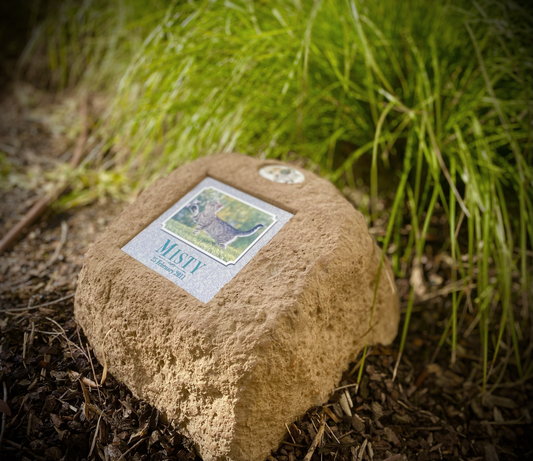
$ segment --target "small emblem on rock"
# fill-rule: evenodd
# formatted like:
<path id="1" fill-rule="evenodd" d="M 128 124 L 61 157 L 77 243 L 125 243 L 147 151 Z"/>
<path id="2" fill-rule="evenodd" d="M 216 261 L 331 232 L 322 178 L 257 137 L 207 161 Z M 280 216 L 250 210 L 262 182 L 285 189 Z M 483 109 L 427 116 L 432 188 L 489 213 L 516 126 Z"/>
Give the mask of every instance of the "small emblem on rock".
<path id="1" fill-rule="evenodd" d="M 294 168 L 283 165 L 270 165 L 260 169 L 259 173 L 261 176 L 274 182 L 280 183 L 291 184 L 301 183 L 305 180 L 305 176 L 301 172 Z"/>

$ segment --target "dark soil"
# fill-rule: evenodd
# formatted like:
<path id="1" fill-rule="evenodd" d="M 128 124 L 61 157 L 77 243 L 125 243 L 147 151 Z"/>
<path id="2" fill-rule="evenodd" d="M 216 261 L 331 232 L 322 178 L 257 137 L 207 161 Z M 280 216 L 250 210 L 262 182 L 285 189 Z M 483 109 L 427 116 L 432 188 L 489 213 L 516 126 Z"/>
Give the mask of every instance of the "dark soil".
<path id="1" fill-rule="evenodd" d="M 85 251 L 126 204 L 110 200 L 61 213 L 51 211 L 36 224 L 0 260 L 0 388 L 3 435 L 0 449 L 1 459 L 76 460 L 198 460 L 191 442 L 178 434 L 160 415 L 158 410 L 132 396 L 128 389 L 109 375 L 101 386 L 103 371 L 73 316 L 73 295 Z M 445 342 L 439 353 L 438 344 L 450 310 L 450 301 L 446 288 L 450 270 L 445 254 L 437 251 L 443 244 L 437 228 L 434 246 L 428 249 L 415 278 L 409 269 L 406 277 L 397 281 L 403 306 L 411 283 L 419 284 L 420 292 L 411 323 L 407 345 L 394 382 L 392 378 L 398 354 L 399 340 L 393 346 L 373 348 L 366 359 L 360 389 L 355 386 L 359 364 L 352 364 L 326 406 L 311 409 L 301 420 L 291 425 L 283 443 L 268 460 L 291 461 L 303 459 L 323 423 L 324 429 L 322 440 L 312 456 L 313 461 L 358 460 L 523 460 L 533 458 L 531 415 L 533 408 L 532 383 L 520 381 L 511 355 L 506 349 L 494 367 L 486 393 L 482 394 L 482 371 L 478 333 L 474 332 L 461 340 L 457 362 L 450 368 L 450 353 Z M 73 141 L 63 134 L 53 134 L 49 125 L 28 109 L 27 94 L 31 94 L 42 113 L 53 113 L 61 102 L 19 87 L 0 102 L 0 149 L 3 153 L 0 222 L 2 235 L 36 200 L 46 181 L 25 182 L 29 170 L 37 168 L 39 178 L 66 158 Z M 462 317 L 461 337 L 474 318 L 466 307 Z M 352 401 L 351 416 L 340 407 L 343 399 Z M 358 195 L 348 191 L 348 199 Z M 378 225 L 372 232 L 382 233 Z M 8 182 L 19 177 L 14 186 Z M 72 105 L 72 118 L 77 115 Z"/>

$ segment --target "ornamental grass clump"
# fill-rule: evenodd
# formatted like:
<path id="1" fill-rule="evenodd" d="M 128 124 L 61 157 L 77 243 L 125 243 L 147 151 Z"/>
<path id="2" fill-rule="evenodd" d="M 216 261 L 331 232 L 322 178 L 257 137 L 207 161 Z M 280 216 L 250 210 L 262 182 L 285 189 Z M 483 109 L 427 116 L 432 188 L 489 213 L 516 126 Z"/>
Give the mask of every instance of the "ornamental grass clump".
<path id="1" fill-rule="evenodd" d="M 465 1 L 314 1 L 230 1 L 166 2 L 147 0 L 118 3 L 98 1 L 65 4 L 37 29 L 26 55 L 45 44 L 50 61 L 51 82 L 61 87 L 76 84 L 108 92 L 113 99 L 96 132 L 106 143 L 78 175 L 79 188 L 67 198 L 70 204 L 91 199 L 101 192 L 97 179 L 113 173 L 113 189 L 118 183 L 139 190 L 188 160 L 227 150 L 269 158 L 290 159 L 295 153 L 340 187 L 369 186 L 369 200 L 361 205 L 370 222 L 389 222 L 381 243 L 392 257 L 397 276 L 405 276 L 408 268 L 418 268 L 426 247 L 426 239 L 437 215 L 445 215 L 448 228 L 445 249 L 452 260 L 448 294 L 452 300 L 440 345 L 449 344 L 454 363 L 460 339 L 477 328 L 481 336 L 484 385 L 503 348 L 513 350 L 514 358 L 503 365 L 515 366 L 523 380 L 533 374 L 533 364 L 526 342 L 531 339 L 533 216 L 532 90 L 533 86 L 532 11 L 515 2 Z M 417 294 L 413 283 L 407 302 L 400 350 L 404 349 L 410 319 Z M 92 175 L 92 187 L 82 195 L 83 178 Z M 401 239 L 401 229 L 409 230 L 406 242 Z"/>

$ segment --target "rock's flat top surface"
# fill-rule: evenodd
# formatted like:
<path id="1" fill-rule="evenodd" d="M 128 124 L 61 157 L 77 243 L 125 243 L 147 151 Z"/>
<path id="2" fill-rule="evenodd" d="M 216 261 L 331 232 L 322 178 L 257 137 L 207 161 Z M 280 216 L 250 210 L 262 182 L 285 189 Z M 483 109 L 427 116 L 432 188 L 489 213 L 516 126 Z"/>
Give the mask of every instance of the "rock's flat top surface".
<path id="1" fill-rule="evenodd" d="M 233 153 L 200 159 L 177 170 L 151 187 L 124 211 L 87 253 L 76 294 L 75 314 L 97 353 L 107 332 L 105 347 L 109 370 L 138 396 L 159 408 L 195 441 L 203 459 L 263 460 L 278 443 L 286 431 L 285 426 L 312 406 L 323 402 L 339 380 L 342 372 L 366 342 L 387 344 L 392 341 L 397 331 L 399 311 L 393 276 L 387 262 L 383 267 L 375 302 L 372 330 L 369 323 L 381 253 L 370 236 L 363 216 L 352 207 L 331 184 L 304 170 L 305 181 L 294 184 L 275 183 L 257 173 L 262 167 L 280 162 L 263 161 Z M 121 249 L 208 176 L 294 215 L 209 302 L 204 303 L 174 283 L 130 256 Z"/>
<path id="2" fill-rule="evenodd" d="M 123 251 L 170 280 L 204 303 L 209 301 L 248 264 L 251 260 L 275 235 L 294 215 L 209 177 L 204 179 L 168 210 L 124 246 Z"/>

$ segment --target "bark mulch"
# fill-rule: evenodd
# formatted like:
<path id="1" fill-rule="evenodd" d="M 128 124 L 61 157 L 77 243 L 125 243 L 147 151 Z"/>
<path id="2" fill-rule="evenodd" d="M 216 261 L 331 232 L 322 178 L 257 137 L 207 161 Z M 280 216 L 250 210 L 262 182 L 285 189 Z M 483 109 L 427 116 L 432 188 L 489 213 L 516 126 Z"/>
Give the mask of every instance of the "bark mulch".
<path id="1" fill-rule="evenodd" d="M 122 203 L 108 201 L 60 214 L 48 213 L 9 251 L 0 257 L 0 411 L 2 415 L 1 460 L 198 460 L 192 442 L 179 434 L 157 409 L 134 397 L 128 389 L 108 374 L 101 385 L 104 372 L 73 316 L 73 297 L 84 252 L 123 207 Z M 328 403 L 313 409 L 289 427 L 283 443 L 268 459 L 282 461 L 309 460 L 317 461 L 402 460 L 521 460 L 533 458 L 531 415 L 533 408 L 532 383 L 519 380 L 509 347 L 494 365 L 489 393 L 482 394 L 482 370 L 478 337 L 475 332 L 460 341 L 457 362 L 450 368 L 450 355 L 446 345 L 439 351 L 438 345 L 450 308 L 446 285 L 449 272 L 446 255 L 430 251 L 417 268 L 419 282 L 410 276 L 397 281 L 404 307 L 409 283 L 421 283 L 421 292 L 413 316 L 405 352 L 393 380 L 394 368 L 398 354 L 398 340 L 393 346 L 372 348 L 365 361 L 360 388 L 355 385 L 360 363 L 351 364 Z M 0 106 L 9 125 L 0 127 L 0 146 L 8 146 L 7 159 L 21 171 L 34 166 L 32 152 L 41 153 L 41 171 L 52 168 L 66 147 L 46 126 L 30 117 L 20 102 L 5 97 Z M 19 184 L 3 194 L 0 204 L 2 232 L 37 198 L 31 189 Z M 466 310 L 463 314 L 463 333 L 474 317 Z M 307 455 L 312 445 L 317 445 L 312 455 Z"/>

